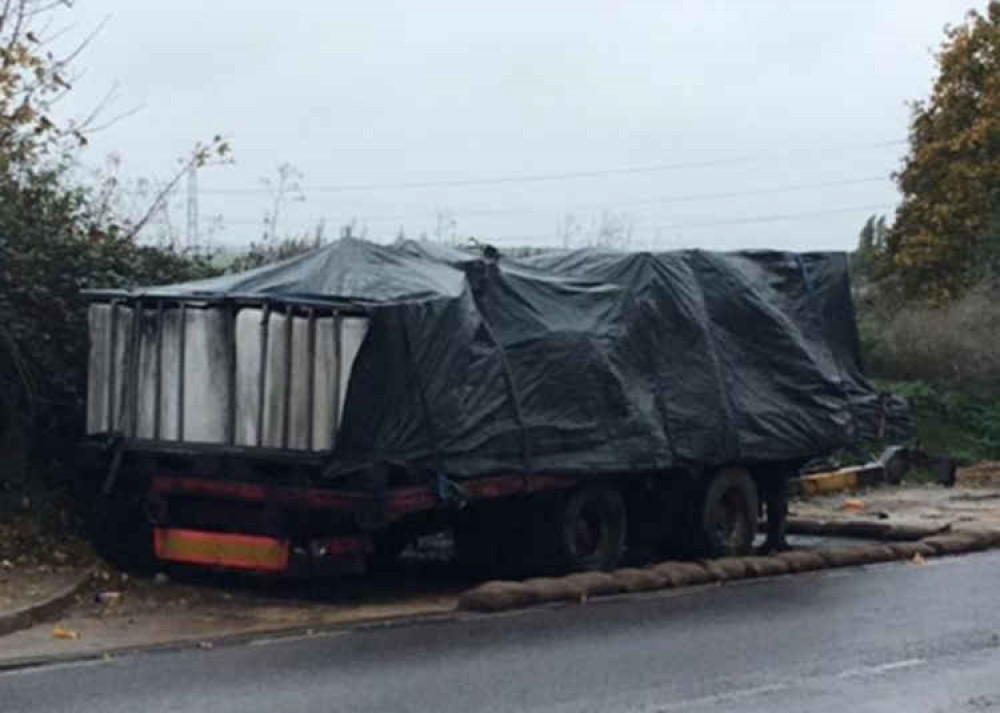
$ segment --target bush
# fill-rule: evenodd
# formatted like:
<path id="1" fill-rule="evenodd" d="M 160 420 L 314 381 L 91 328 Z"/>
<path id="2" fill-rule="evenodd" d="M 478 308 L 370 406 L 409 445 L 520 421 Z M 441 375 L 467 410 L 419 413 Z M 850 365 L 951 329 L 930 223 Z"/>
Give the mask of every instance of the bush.
<path id="1" fill-rule="evenodd" d="M 915 418 L 915 441 L 917 446 L 934 453 L 948 454 L 964 462 L 1000 458 L 1000 399 L 995 391 L 932 384 L 921 381 L 904 382 L 892 381 L 879 383 L 880 388 L 907 398 Z"/>
<path id="2" fill-rule="evenodd" d="M 933 383 L 979 386 L 1000 391 L 1000 351 L 997 341 L 1000 330 L 1000 285 L 987 282 L 971 290 L 963 298 L 938 308 L 918 306 L 903 307 L 891 314 L 882 314 L 872 305 L 862 305 L 859 311 L 859 323 L 863 350 L 869 372 L 877 376 L 901 380 L 921 380 Z"/>
<path id="3" fill-rule="evenodd" d="M 170 248 L 141 245 L 126 237 L 115 223 L 100 224 L 91 214 L 88 192 L 64 185 L 62 171 L 54 169 L 0 177 L 0 483 L 25 480 L 28 472 L 62 472 L 71 476 L 71 468 L 52 468 L 72 461 L 72 446 L 82 431 L 88 349 L 86 303 L 80 290 L 164 283 L 209 276 L 213 271 L 207 258 L 177 252 Z M 22 451 L 43 456 L 30 462 Z M 29 469 L 28 465 L 51 467 Z"/>
<path id="4" fill-rule="evenodd" d="M 966 292 L 963 297 L 940 307 L 900 303 L 892 298 L 896 293 L 891 287 L 880 283 L 857 301 L 859 330 L 863 357 L 868 373 L 881 381 L 880 388 L 905 397 L 912 408 L 916 428 L 915 441 L 917 446 L 932 452 L 950 455 L 964 461 L 1000 458 L 1000 346 L 997 341 L 1000 330 L 1000 282 L 986 281 Z"/>

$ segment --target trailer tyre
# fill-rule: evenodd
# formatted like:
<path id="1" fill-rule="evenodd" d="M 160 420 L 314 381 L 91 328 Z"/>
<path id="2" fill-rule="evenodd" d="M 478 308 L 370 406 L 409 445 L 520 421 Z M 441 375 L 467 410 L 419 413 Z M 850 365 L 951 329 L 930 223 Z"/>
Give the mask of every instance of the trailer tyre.
<path id="1" fill-rule="evenodd" d="M 700 518 L 697 529 L 699 538 L 698 554 L 710 557 L 733 556 L 743 556 L 751 553 L 758 519 L 758 496 L 756 487 L 748 472 L 739 468 L 727 468 L 716 473 L 705 490 L 698 513 Z"/>
<path id="2" fill-rule="evenodd" d="M 568 570 L 609 570 L 617 566 L 624 553 L 627 528 L 626 505 L 618 489 L 607 485 L 591 485 L 572 492 L 562 502 L 559 533 L 562 564 Z"/>

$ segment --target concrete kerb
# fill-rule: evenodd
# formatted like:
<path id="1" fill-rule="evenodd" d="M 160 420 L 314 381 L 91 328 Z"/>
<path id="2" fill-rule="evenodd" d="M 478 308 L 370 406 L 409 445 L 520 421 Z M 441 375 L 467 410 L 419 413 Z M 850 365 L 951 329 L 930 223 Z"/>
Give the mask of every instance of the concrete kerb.
<path id="1" fill-rule="evenodd" d="M 93 568 L 88 568 L 81 573 L 71 582 L 60 590 L 46 598 L 25 606 L 5 612 L 0 612 L 0 637 L 42 622 L 48 619 L 56 618 L 72 604 L 76 597 L 89 582 L 93 575 Z"/>
<path id="2" fill-rule="evenodd" d="M 495 612 L 557 602 L 586 602 L 589 598 L 629 591 L 647 591 L 784 575 L 821 569 L 910 560 L 916 556 L 931 557 L 959 554 L 1000 547 L 1000 530 L 967 530 L 932 535 L 918 541 L 866 544 L 845 548 L 827 548 L 806 552 L 789 552 L 767 557 L 733 557 L 695 562 L 663 562 L 643 568 L 631 568 L 604 573 L 579 574 L 564 578 L 547 578 L 522 581 L 499 581 L 489 582 L 469 590 L 459 597 L 458 608 L 466 611 Z M 561 586 L 571 579 L 573 586 Z"/>
<path id="3" fill-rule="evenodd" d="M 162 653 L 199 649 L 226 648 L 254 643 L 336 635 L 345 632 L 416 626 L 455 620 L 461 613 L 456 609 L 441 613 L 415 614 L 409 616 L 392 618 L 376 618 L 345 623 L 319 624 L 311 626 L 279 627 L 243 633 L 234 633 L 203 637 L 189 637 L 161 642 L 110 647 L 62 654 L 19 657 L 0 659 L 0 673 L 46 666 L 116 659 L 137 654 Z"/>

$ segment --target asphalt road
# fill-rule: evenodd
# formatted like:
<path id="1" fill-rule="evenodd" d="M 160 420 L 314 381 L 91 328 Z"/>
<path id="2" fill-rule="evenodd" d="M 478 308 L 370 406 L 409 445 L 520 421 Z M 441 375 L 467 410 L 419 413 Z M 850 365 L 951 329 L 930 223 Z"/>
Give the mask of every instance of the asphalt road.
<path id="1" fill-rule="evenodd" d="M 0 712 L 84 711 L 157 713 L 163 711 L 431 711 L 435 713 L 511 711 L 770 711 L 1000 711 L 1000 554 L 987 553 L 927 562 L 924 566 L 902 563 L 746 582 L 691 591 L 616 598 L 583 605 L 429 623 L 345 631 L 299 639 L 268 641 L 226 648 L 142 654 L 112 661 L 44 667 L 0 674 Z"/>

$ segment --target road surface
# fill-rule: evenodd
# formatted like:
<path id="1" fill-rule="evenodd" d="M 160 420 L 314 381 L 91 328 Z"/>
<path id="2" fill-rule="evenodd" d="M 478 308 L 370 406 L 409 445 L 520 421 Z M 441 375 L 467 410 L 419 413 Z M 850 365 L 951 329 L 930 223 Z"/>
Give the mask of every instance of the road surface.
<path id="1" fill-rule="evenodd" d="M 194 711 L 407 711 L 460 712 L 765 711 L 1000 711 L 1000 553 L 985 553 L 918 564 L 900 563 L 746 582 L 697 590 L 615 598 L 581 605 L 490 616 L 467 616 L 453 621 L 372 628 L 222 648 L 141 654 L 112 661 L 62 665 L 0 674 L 0 709 L 5 713 L 71 711 L 129 712 Z"/>

